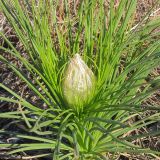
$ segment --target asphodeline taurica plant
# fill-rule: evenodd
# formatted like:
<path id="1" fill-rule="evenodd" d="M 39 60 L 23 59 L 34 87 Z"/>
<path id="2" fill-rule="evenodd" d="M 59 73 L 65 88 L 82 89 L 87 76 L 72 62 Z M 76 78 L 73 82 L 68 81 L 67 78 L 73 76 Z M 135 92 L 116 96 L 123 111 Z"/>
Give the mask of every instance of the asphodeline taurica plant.
<path id="1" fill-rule="evenodd" d="M 10 154 L 12 160 L 16 155 L 22 159 L 43 158 L 47 160 L 114 160 L 118 159 L 119 155 L 146 154 L 154 159 L 160 156 L 160 152 L 155 149 L 149 147 L 143 142 L 147 137 L 159 135 L 160 131 L 150 129 L 150 126 L 156 126 L 160 120 L 160 109 L 153 99 L 147 103 L 149 97 L 159 89 L 160 76 L 154 73 L 151 77 L 153 71 L 160 63 L 160 18 L 149 15 L 155 15 L 155 11 L 151 11 L 143 17 L 141 22 L 137 24 L 137 18 L 135 15 L 137 4 L 137 0 L 0 0 L 0 9 L 16 35 L 16 39 L 12 36 L 7 36 L 10 31 L 6 33 L 6 29 L 0 31 L 0 40 L 4 39 L 0 49 L 0 65 L 4 63 L 10 69 L 4 72 L 10 75 L 16 74 L 16 77 L 11 78 L 10 85 L 6 81 L 6 74 L 0 73 L 2 80 L 0 83 L 0 103 L 5 103 L 0 106 L 0 155 L 7 152 L 7 158 Z M 23 83 L 17 83 L 17 76 Z M 159 0 L 155 0 L 156 8 Z M 14 74 L 9 74 L 11 69 Z M 20 42 L 16 43 L 18 38 Z"/>
<path id="2" fill-rule="evenodd" d="M 64 72 L 64 75 L 62 85 L 62 90 L 64 98 L 67 103 L 70 107 L 72 107 L 78 111 L 83 110 L 83 106 L 90 102 L 94 94 L 95 90 L 96 82 L 96 78 L 93 72 L 92 71 L 82 59 L 80 55 L 79 54 L 75 54 L 70 60 Z"/>

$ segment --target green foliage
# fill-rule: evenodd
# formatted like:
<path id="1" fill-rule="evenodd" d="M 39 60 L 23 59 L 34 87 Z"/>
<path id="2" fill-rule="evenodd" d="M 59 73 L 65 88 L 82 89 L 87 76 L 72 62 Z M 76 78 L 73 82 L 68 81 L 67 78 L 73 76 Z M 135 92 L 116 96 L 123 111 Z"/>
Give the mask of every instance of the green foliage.
<path id="1" fill-rule="evenodd" d="M 76 6 L 75 2 L 72 9 L 67 0 L 63 1 L 63 12 L 61 13 L 59 1 L 49 0 L 48 1 L 42 0 L 25 0 L 21 1 L 17 0 L 0 0 L 0 6 L 4 13 L 24 47 L 29 58 L 24 57 L 13 45 L 2 32 L 0 34 L 8 45 L 8 49 L 0 45 L 0 49 L 10 54 L 18 59 L 27 71 L 31 75 L 32 79 L 28 78 L 25 72 L 0 54 L 0 61 L 8 65 L 17 76 L 25 82 L 35 95 L 41 99 L 42 103 L 46 104 L 47 108 L 45 111 L 42 106 L 34 104 L 7 87 L 1 83 L 0 87 L 10 93 L 14 98 L 0 97 L 0 101 L 5 101 L 17 104 L 17 111 L 13 112 L 0 113 L 0 118 L 14 119 L 17 124 L 25 124 L 24 134 L 15 132 L 14 137 L 20 138 L 24 143 L 10 144 L 0 144 L 0 147 L 13 149 L 8 154 L 38 150 L 42 150 L 40 154 L 33 154 L 37 157 L 51 156 L 54 160 L 87 159 L 106 159 L 105 153 L 134 153 L 138 154 L 143 153 L 150 154 L 153 156 L 159 155 L 159 152 L 133 144 L 131 140 L 153 135 L 158 135 L 159 131 L 151 133 L 139 135 L 130 135 L 126 137 L 124 135 L 135 131 L 160 120 L 159 106 L 142 106 L 142 102 L 155 92 L 158 88 L 160 78 L 158 77 L 150 81 L 146 81 L 147 77 L 152 70 L 160 64 L 160 47 L 159 32 L 153 32 L 160 24 L 160 19 L 149 21 L 145 19 L 134 28 L 132 28 L 134 23 L 134 16 L 137 0 L 121 0 L 119 6 L 115 8 L 113 0 L 107 7 L 104 0 L 83 0 Z M 92 71 L 96 77 L 96 87 L 94 95 L 88 104 L 84 105 L 82 110 L 79 112 L 66 104 L 62 91 L 62 83 L 66 65 L 69 61 L 76 53 L 80 54 L 85 62 Z M 157 110 L 157 113 L 137 121 L 130 121 L 135 117 L 140 116 L 147 110 Z M 1 128 L 0 132 L 4 135 L 10 132 Z M 157 84 L 153 89 L 153 84 Z M 29 143 L 25 143 L 26 139 Z"/>

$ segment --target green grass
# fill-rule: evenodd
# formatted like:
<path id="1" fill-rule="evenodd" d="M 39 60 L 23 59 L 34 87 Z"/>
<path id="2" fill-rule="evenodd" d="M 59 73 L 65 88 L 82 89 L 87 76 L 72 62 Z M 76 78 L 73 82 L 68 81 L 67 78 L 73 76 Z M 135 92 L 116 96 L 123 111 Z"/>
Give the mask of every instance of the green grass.
<path id="1" fill-rule="evenodd" d="M 159 135 L 160 131 L 138 135 L 130 135 L 124 138 L 124 134 L 133 132 L 160 120 L 159 106 L 143 106 L 142 102 L 159 89 L 160 76 L 150 81 L 145 81 L 151 71 L 160 64 L 160 47 L 159 32 L 152 32 L 160 26 L 160 19 L 149 20 L 145 18 L 133 30 L 135 9 L 137 4 L 137 0 L 121 0 L 119 5 L 116 9 L 112 0 L 107 8 L 104 0 L 82 0 L 74 11 L 75 2 L 72 9 L 67 0 L 63 1 L 63 12 L 60 13 L 59 5 L 58 1 L 48 0 L 31 1 L 25 0 L 20 2 L 17 0 L 1 0 L 0 5 L 4 14 L 13 28 L 17 36 L 25 48 L 28 58 L 22 56 L 7 38 L 2 31 L 0 34 L 8 45 L 8 49 L 0 46 L 1 50 L 10 54 L 21 62 L 33 79 L 29 79 L 22 69 L 18 68 L 15 64 L 7 60 L 4 56 L 0 55 L 0 61 L 8 65 L 12 70 L 34 93 L 41 101 L 47 105 L 47 109 L 43 111 L 42 106 L 34 104 L 1 83 L 0 87 L 10 93 L 14 98 L 0 97 L 0 101 L 5 101 L 17 104 L 17 111 L 13 112 L 0 113 L 0 118 L 17 120 L 17 124 L 25 124 L 25 134 L 19 133 L 13 131 L 15 137 L 28 141 L 28 143 L 14 144 L 0 144 L 0 147 L 13 149 L 8 154 L 19 153 L 36 150 L 43 150 L 32 156 L 43 157 L 48 156 L 56 160 L 85 159 L 106 159 L 107 153 L 131 153 L 140 154 L 144 153 L 149 154 L 155 157 L 160 155 L 158 151 L 152 150 L 132 143 L 133 140 L 153 135 Z M 79 109 L 77 103 L 74 107 L 66 103 L 66 98 L 63 93 L 63 81 L 67 76 L 65 72 L 71 58 L 78 53 L 96 77 L 95 88 L 92 92 L 92 97 L 89 93 L 88 103 L 81 102 L 81 97 L 77 97 L 82 109 Z M 135 117 L 143 115 L 146 110 L 156 110 L 156 113 L 137 121 L 130 121 Z M 0 133 L 3 135 L 11 133 L 1 127 Z M 39 88 L 43 89 L 40 92 Z M 146 17 L 152 13 L 150 12 Z"/>

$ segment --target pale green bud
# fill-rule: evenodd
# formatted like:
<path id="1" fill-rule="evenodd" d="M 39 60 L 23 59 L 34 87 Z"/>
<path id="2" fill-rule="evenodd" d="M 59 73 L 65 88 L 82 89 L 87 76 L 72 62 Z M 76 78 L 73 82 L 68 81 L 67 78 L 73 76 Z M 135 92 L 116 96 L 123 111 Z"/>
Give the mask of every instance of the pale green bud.
<path id="1" fill-rule="evenodd" d="M 65 99 L 69 106 L 77 108 L 78 107 L 82 107 L 90 101 L 93 96 L 95 88 L 95 83 L 96 79 L 92 71 L 85 63 L 81 58 L 82 57 L 78 54 L 75 54 L 73 58 L 70 61 L 64 72 L 64 77 L 62 87 L 63 95 Z"/>

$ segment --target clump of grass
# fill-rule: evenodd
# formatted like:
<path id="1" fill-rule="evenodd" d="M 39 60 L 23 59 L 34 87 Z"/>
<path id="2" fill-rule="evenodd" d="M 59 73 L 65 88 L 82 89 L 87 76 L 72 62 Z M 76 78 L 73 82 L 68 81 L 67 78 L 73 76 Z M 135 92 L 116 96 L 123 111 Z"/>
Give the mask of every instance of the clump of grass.
<path id="1" fill-rule="evenodd" d="M 11 68 L 13 72 L 19 76 L 42 102 L 48 107 L 44 111 L 41 106 L 35 105 L 1 83 L 0 87 L 11 94 L 14 98 L 0 97 L 0 101 L 5 101 L 17 104 L 17 111 L 13 112 L 0 113 L 1 118 L 17 119 L 16 123 L 25 124 L 25 129 L 24 134 L 15 132 L 14 136 L 21 139 L 22 141 L 16 144 L 0 144 L 0 147 L 11 148 L 9 154 L 13 154 L 23 152 L 42 150 L 41 153 L 35 154 L 33 153 L 35 157 L 42 157 L 49 156 L 55 159 L 106 159 L 107 153 L 134 153 L 138 154 L 143 153 L 149 154 L 155 157 L 160 154 L 159 152 L 133 144 L 132 140 L 152 135 L 157 135 L 160 131 L 138 135 L 131 135 L 124 137 L 125 133 L 129 133 L 158 121 L 160 116 L 159 112 L 135 122 L 130 119 L 143 115 L 144 110 L 154 110 L 159 111 L 158 106 L 143 106 L 142 102 L 156 91 L 159 87 L 159 77 L 147 82 L 146 78 L 151 71 L 160 64 L 160 47 L 159 32 L 153 32 L 160 24 L 160 19 L 149 21 L 146 18 L 140 23 L 133 28 L 135 11 L 137 2 L 136 0 L 121 0 L 117 7 L 114 6 L 114 1 L 110 1 L 108 6 L 104 0 L 87 0 L 72 4 L 65 0 L 60 8 L 59 1 L 34 0 L 30 1 L 26 0 L 22 1 L 16 0 L 1 0 L 0 5 L 4 14 L 13 28 L 28 54 L 28 58 L 24 57 L 12 44 L 6 37 L 2 31 L 0 34 L 8 44 L 9 48 L 0 47 L 4 51 L 19 59 L 33 79 L 29 79 L 25 73 L 14 64 L 9 62 L 6 58 L 0 55 L 0 60 Z M 65 77 L 66 68 L 71 58 L 78 53 L 84 62 L 93 73 L 95 77 L 95 88 L 92 94 L 85 94 L 89 100 L 88 103 L 81 103 L 81 97 L 76 96 L 82 109 L 78 109 L 77 102 L 72 104 L 66 103 L 66 98 L 63 93 L 63 81 Z M 10 133 L 2 128 L 0 131 L 3 135 Z M 23 140 L 30 140 L 33 143 L 23 143 Z M 59 10 L 64 11 L 59 14 Z"/>

